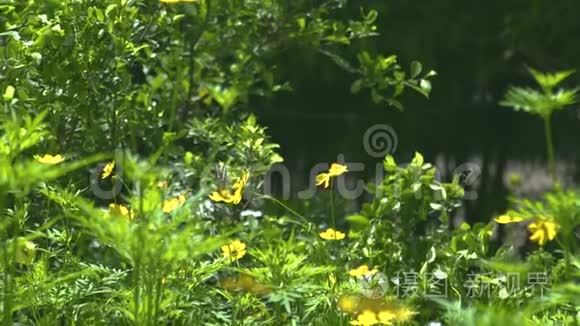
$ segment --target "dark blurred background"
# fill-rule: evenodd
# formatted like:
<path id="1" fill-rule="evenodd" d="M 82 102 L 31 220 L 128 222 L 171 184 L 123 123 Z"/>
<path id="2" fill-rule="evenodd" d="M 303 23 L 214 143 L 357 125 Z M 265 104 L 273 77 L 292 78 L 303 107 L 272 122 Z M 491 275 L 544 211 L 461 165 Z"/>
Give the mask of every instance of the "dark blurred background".
<path id="1" fill-rule="evenodd" d="M 368 128 L 376 124 L 388 124 L 397 132 L 398 146 L 394 155 L 398 162 L 408 162 L 416 150 L 441 169 L 443 181 L 449 181 L 453 172 L 463 163 L 471 163 L 481 167 L 481 175 L 468 186 L 475 190 L 477 199 L 467 201 L 464 214 L 469 221 L 486 220 L 505 209 L 508 195 L 526 194 L 533 197 L 551 185 L 546 170 L 544 133 L 541 118 L 498 106 L 509 85 L 534 85 L 525 65 L 548 71 L 580 68 L 580 0 L 502 0 L 480 1 L 448 0 L 426 1 L 383 0 L 354 2 L 344 9 L 345 17 L 359 15 L 361 7 L 379 10 L 379 36 L 356 43 L 355 49 L 398 55 L 399 63 L 406 68 L 413 59 L 423 63 L 424 69 L 437 71 L 430 100 L 407 89 L 402 101 L 406 110 L 400 113 L 395 108 L 373 104 L 368 93 L 350 94 L 349 89 L 354 77 L 343 71 L 324 55 L 301 48 L 288 49 L 284 57 L 276 58 L 281 74 L 290 80 L 294 90 L 255 105 L 255 111 L 263 125 L 267 125 L 273 140 L 281 145 L 281 152 L 293 177 L 293 191 L 299 191 L 308 184 L 308 172 L 316 163 L 336 161 L 338 154 L 344 154 L 346 162 L 362 162 L 372 167 L 382 160 L 368 156 L 363 147 L 363 135 Z M 556 113 L 553 120 L 554 138 L 561 177 L 567 185 L 580 181 L 580 172 L 575 167 L 580 160 L 580 109 L 575 106 Z M 516 190 L 509 187 L 509 180 L 513 174 L 521 176 L 521 186 Z M 580 73 L 568 79 L 567 86 L 580 85 Z M 354 63 L 356 51 L 344 53 Z M 370 167 L 361 177 L 370 177 L 375 169 Z"/>

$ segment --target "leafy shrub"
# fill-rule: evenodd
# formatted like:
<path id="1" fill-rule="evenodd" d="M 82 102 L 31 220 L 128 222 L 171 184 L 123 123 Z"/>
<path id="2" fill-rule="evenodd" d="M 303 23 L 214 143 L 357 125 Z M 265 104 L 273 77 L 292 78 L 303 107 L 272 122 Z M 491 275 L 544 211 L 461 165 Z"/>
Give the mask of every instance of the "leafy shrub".
<path id="1" fill-rule="evenodd" d="M 270 195 L 263 195 L 263 178 L 273 165 L 283 160 L 266 131 L 248 111 L 254 97 L 267 97 L 292 88 L 277 69 L 277 60 L 291 49 L 304 48 L 324 55 L 354 76 L 351 92 L 368 89 L 372 100 L 401 109 L 400 97 L 406 87 L 428 96 L 434 71 L 424 72 L 421 64 L 413 61 L 408 72 L 398 64 L 396 56 L 365 51 L 350 53 L 354 41 L 376 35 L 377 11 L 363 11 L 359 20 L 339 18 L 346 1 L 334 0 L 321 3 L 302 1 L 71 0 L 67 1 L 9 1 L 1 5 L 0 88 L 3 92 L 0 134 L 0 272 L 2 324 L 209 324 L 319 325 L 422 324 L 430 321 L 469 325 L 508 322 L 538 324 L 577 323 L 579 262 L 577 245 L 580 196 L 572 190 L 555 190 L 540 201 L 520 200 L 512 209 L 488 224 L 454 225 L 454 211 L 461 206 L 463 191 L 457 178 L 448 184 L 437 180 L 436 171 L 418 152 L 408 166 L 397 165 L 393 156 L 384 158 L 385 178 L 377 185 L 367 186 L 374 197 L 357 212 L 347 216 L 332 202 L 335 180 L 348 172 L 348 166 L 336 163 L 312 181 L 329 190 L 331 212 L 321 224 Z M 550 295 L 538 296 L 535 288 L 525 288 L 509 294 L 505 272 L 527 277 L 542 270 L 549 276 Z M 522 225 L 528 247 L 493 243 L 494 232 Z M 268 201 L 285 209 L 282 215 L 260 209 L 259 201 Z M 472 292 L 490 286 L 489 297 L 474 297 Z M 522 309 L 520 314 L 509 314 L 507 308 Z M 445 300 L 430 296 L 445 291 Z"/>

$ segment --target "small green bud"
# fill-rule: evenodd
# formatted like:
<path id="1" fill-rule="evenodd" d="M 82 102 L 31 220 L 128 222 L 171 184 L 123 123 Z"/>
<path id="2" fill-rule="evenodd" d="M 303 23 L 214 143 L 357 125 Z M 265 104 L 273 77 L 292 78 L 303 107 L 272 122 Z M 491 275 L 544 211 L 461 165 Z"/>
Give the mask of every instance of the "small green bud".
<path id="1" fill-rule="evenodd" d="M 36 254 L 36 244 L 31 241 L 29 241 L 22 237 L 19 237 L 16 241 L 16 246 L 15 259 L 18 263 L 26 265 L 32 264 L 35 258 Z"/>

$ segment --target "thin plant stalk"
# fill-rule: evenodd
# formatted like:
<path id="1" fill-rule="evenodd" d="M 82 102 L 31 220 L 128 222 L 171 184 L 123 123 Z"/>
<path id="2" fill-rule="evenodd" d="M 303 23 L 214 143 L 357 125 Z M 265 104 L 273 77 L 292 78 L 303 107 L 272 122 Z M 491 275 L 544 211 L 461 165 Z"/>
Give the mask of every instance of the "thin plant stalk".
<path id="1" fill-rule="evenodd" d="M 330 189 L 330 207 L 332 226 L 334 228 L 336 228 L 336 223 L 334 209 L 334 195 L 333 186 L 331 182 Z"/>
<path id="2" fill-rule="evenodd" d="M 551 115 L 548 115 L 543 118 L 544 122 L 545 140 L 546 140 L 547 152 L 548 164 L 549 172 L 554 182 L 557 179 L 556 172 L 555 158 L 553 142 L 551 123 Z"/>

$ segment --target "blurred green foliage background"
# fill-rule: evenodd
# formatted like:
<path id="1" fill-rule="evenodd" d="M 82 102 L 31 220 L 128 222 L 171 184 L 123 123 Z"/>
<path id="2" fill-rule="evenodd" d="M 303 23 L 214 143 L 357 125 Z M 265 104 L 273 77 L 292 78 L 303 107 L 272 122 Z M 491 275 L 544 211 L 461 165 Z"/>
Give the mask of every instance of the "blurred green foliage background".
<path id="1" fill-rule="evenodd" d="M 260 99 L 251 105 L 264 125 L 269 126 L 273 141 L 281 145 L 281 153 L 296 180 L 293 185 L 299 190 L 308 184 L 308 170 L 317 163 L 336 160 L 337 153 L 343 153 L 347 162 L 363 162 L 370 166 L 380 161 L 366 154 L 362 141 L 365 130 L 375 124 L 382 123 L 392 126 L 398 135 L 398 147 L 394 155 L 402 161 L 410 161 L 415 150 L 423 153 L 428 161 L 434 162 L 439 157 L 447 166 L 438 166 L 450 172 L 462 163 L 475 162 L 483 168 L 477 191 L 478 201 L 467 201 L 467 218 L 472 221 L 485 220 L 491 215 L 502 211 L 507 204 L 506 167 L 509 161 L 545 163 L 544 142 L 541 119 L 501 107 L 498 103 L 510 85 L 534 85 L 525 67 L 529 66 L 548 71 L 580 68 L 580 45 L 573 38 L 580 33 L 580 1 L 564 0 L 555 2 L 510 0 L 481 2 L 454 0 L 428 1 L 383 0 L 379 1 L 353 1 L 342 10 L 345 16 L 356 16 L 361 6 L 379 11 L 377 37 L 354 41 L 351 50 L 353 59 L 358 48 L 373 49 L 377 52 L 396 53 L 401 64 L 406 67 L 413 59 L 422 62 L 424 67 L 435 70 L 438 74 L 433 80 L 433 90 L 429 100 L 409 91 L 403 98 L 405 114 L 381 104 L 375 105 L 366 92 L 353 95 L 348 90 L 354 78 L 320 53 L 299 47 L 290 49 L 274 60 L 281 71 L 290 81 L 295 92 L 281 93 L 265 101 Z M 557 159 L 573 166 L 580 162 L 580 130 L 577 126 L 580 115 L 580 110 L 573 108 L 554 115 L 554 132 Z M 572 75 L 566 85 L 578 86 L 580 75 Z M 568 176 L 570 181 L 580 182 L 580 169 Z M 366 175 L 371 176 L 375 168 L 369 168 Z"/>

